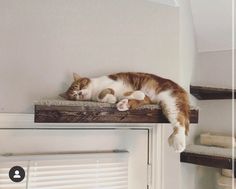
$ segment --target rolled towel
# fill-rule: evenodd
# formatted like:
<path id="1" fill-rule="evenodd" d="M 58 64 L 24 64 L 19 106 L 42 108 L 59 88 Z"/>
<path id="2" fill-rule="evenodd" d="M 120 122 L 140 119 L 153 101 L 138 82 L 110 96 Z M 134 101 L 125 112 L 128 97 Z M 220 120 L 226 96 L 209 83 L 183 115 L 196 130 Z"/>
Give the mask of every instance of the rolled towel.
<path id="1" fill-rule="evenodd" d="M 200 135 L 200 144 L 211 146 L 214 146 L 227 148 L 231 148 L 235 146 L 235 138 L 233 138 L 230 136 L 225 136 L 215 135 L 208 133 L 204 133 Z"/>
<path id="2" fill-rule="evenodd" d="M 226 177 L 232 178 L 233 176 L 233 171 L 229 169 L 222 169 L 222 175 Z"/>
<path id="3" fill-rule="evenodd" d="M 220 176 L 217 181 L 217 183 L 219 186 L 226 187 L 232 187 L 232 183 L 233 181 L 235 186 L 236 184 L 236 179 L 223 176 Z"/>
<path id="4" fill-rule="evenodd" d="M 221 189 L 232 189 L 232 186 L 224 186 L 226 187 L 221 187 Z"/>

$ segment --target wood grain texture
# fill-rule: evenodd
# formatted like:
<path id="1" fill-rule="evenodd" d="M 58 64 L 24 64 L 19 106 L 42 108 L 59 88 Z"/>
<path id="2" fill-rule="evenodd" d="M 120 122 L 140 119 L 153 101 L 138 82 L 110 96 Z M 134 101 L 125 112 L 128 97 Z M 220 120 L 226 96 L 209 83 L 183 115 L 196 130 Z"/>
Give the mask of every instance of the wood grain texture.
<path id="1" fill-rule="evenodd" d="M 35 122 L 38 123 L 170 123 L 163 114 L 160 108 L 153 109 L 145 108 L 127 111 L 125 112 L 121 112 L 116 109 L 116 107 L 107 107 L 85 106 L 57 106 L 53 105 L 49 106 L 45 105 L 35 105 Z M 198 123 L 198 110 L 191 110 L 190 123 Z"/>
<path id="2" fill-rule="evenodd" d="M 234 98 L 235 96 L 236 90 L 232 91 L 232 89 L 214 88 L 209 87 L 195 86 L 190 86 L 190 93 L 198 99 L 201 100 L 206 100 L 223 99 L 232 99 L 232 95 L 234 92 Z"/>
<path id="3" fill-rule="evenodd" d="M 230 158 L 214 156 L 205 155 L 192 153 L 186 152 L 182 152 L 180 156 L 180 161 L 183 162 L 188 163 L 205 166 L 218 168 L 231 169 L 232 169 L 233 160 Z M 235 158 L 234 161 L 236 164 Z"/>

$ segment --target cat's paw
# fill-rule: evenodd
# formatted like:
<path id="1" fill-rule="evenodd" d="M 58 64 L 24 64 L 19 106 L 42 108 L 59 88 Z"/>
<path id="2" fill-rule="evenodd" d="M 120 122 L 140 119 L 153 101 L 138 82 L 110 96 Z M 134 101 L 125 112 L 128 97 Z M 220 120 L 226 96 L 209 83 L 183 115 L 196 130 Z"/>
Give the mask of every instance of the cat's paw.
<path id="1" fill-rule="evenodd" d="M 111 94 L 107 94 L 106 97 L 106 102 L 108 103 L 112 103 L 113 104 L 117 102 L 117 98 L 113 95 Z"/>
<path id="2" fill-rule="evenodd" d="M 177 133 L 174 132 L 168 139 L 169 145 L 174 148 L 174 151 L 178 153 L 182 152 L 184 151 L 186 146 L 185 132 L 182 128 L 180 129 L 179 129 Z"/>
<path id="3" fill-rule="evenodd" d="M 116 103 L 117 99 L 114 95 L 110 94 L 107 94 L 103 99 L 99 99 L 98 97 L 98 101 L 101 102 L 107 103 L 114 104 Z"/>
<path id="4" fill-rule="evenodd" d="M 143 100 L 145 99 L 145 94 L 141 91 L 133 91 L 135 92 L 131 92 L 133 93 L 128 96 L 125 97 L 128 99 Z"/>
<path id="5" fill-rule="evenodd" d="M 132 93 L 134 99 L 139 100 L 144 100 L 145 96 L 145 94 L 141 91 L 134 91 L 133 95 Z"/>
<path id="6" fill-rule="evenodd" d="M 120 101 L 119 101 L 116 106 L 119 111 L 125 111 L 129 110 L 130 106 L 128 102 L 130 101 L 128 99 L 124 99 Z"/>

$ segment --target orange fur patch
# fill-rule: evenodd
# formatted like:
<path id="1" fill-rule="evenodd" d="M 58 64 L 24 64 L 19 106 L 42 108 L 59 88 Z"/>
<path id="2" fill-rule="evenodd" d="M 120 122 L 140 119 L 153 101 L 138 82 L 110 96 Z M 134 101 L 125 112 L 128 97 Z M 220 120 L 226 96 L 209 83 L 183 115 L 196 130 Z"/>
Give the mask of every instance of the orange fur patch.
<path id="1" fill-rule="evenodd" d="M 129 96 L 134 92 L 132 91 L 128 92 L 126 92 L 122 95 L 127 96 Z"/>
<path id="2" fill-rule="evenodd" d="M 152 103 L 149 97 L 145 96 L 144 100 L 129 99 L 129 101 L 128 101 L 130 109 L 135 109 L 144 105 L 151 104 Z"/>
<path id="3" fill-rule="evenodd" d="M 107 94 L 111 94 L 114 95 L 115 93 L 113 89 L 109 88 L 103 90 L 99 93 L 98 97 L 99 99 L 103 99 Z"/>

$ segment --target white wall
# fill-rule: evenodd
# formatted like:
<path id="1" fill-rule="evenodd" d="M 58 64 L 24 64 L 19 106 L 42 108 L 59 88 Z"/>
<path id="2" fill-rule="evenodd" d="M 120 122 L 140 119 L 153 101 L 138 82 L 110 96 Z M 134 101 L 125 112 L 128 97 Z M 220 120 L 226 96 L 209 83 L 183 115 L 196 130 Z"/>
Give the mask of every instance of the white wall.
<path id="1" fill-rule="evenodd" d="M 190 0 L 192 9 L 194 26 L 195 26 L 197 44 L 198 52 L 221 51 L 233 49 L 232 48 L 232 5 L 233 1 L 229 0 L 194 0 Z"/>
<path id="2" fill-rule="evenodd" d="M 192 83 L 194 85 L 198 85 L 214 87 L 231 88 L 232 88 L 232 52 L 231 50 L 227 50 L 225 51 L 204 52 L 198 54 L 197 59 L 196 70 L 195 68 L 194 77 Z"/>
<path id="3" fill-rule="evenodd" d="M 28 113 L 33 111 L 33 101 L 43 98 L 54 97 L 63 92 L 71 81 L 73 72 L 77 72 L 85 76 L 95 76 L 122 71 L 140 71 L 154 73 L 174 80 L 179 83 L 179 64 L 178 39 L 179 35 L 178 10 L 175 8 L 157 4 L 143 0 L 139 1 L 133 0 L 103 0 L 99 1 L 93 0 L 80 1 L 74 0 L 50 0 L 46 1 L 34 0 L 26 0 L 23 2 L 15 0 L 0 0 L 0 22 L 1 26 L 0 31 L 0 84 L 1 88 L 0 97 L 0 112 L 17 112 Z"/>
<path id="4" fill-rule="evenodd" d="M 195 39 L 194 32 L 193 20 L 191 11 L 190 2 L 189 0 L 180 0 L 179 2 L 180 6 L 179 10 L 180 24 L 180 33 L 179 37 L 180 43 L 179 42 L 180 64 L 180 81 L 182 86 L 188 91 L 189 91 L 189 85 L 192 79 L 193 72 L 195 67 L 195 62 L 197 50 L 196 49 L 196 43 Z"/>
<path id="5" fill-rule="evenodd" d="M 232 133 L 232 100 L 216 100 L 210 101 L 206 100 L 208 101 L 202 101 L 199 103 L 200 111 L 200 118 L 199 127 L 201 132 L 209 132 L 222 134 L 227 135 L 231 135 Z"/>

